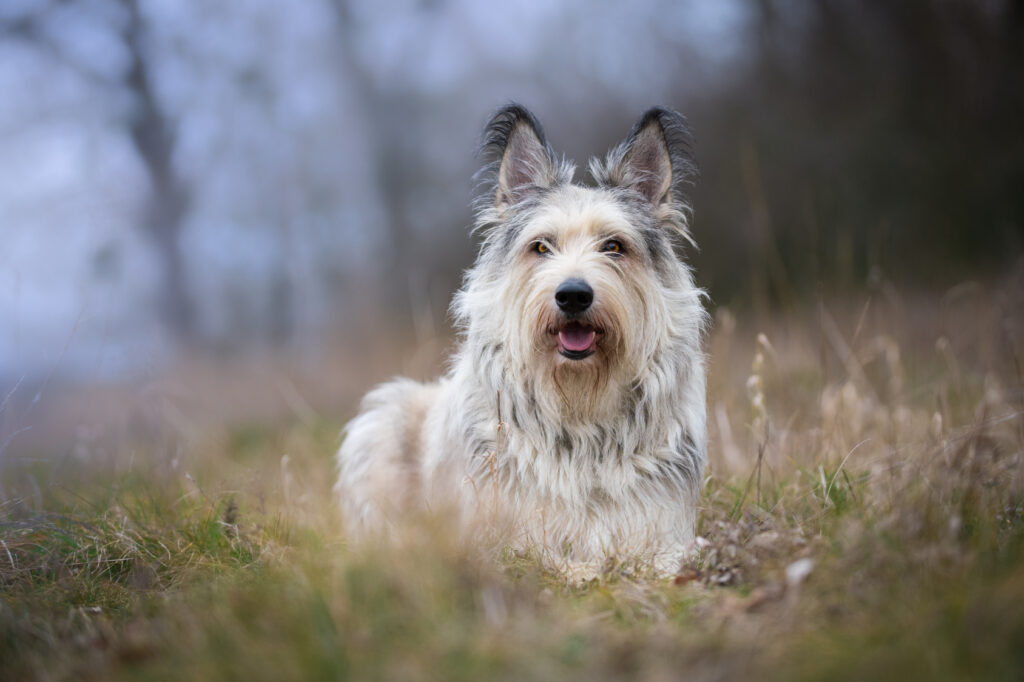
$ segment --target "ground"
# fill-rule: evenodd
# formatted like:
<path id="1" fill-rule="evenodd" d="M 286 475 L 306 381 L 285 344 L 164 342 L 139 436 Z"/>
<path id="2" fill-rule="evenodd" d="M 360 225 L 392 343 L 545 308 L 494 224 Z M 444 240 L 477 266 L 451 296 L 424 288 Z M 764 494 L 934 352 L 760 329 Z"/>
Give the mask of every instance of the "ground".
<path id="1" fill-rule="evenodd" d="M 888 289 L 777 314 L 735 314 L 718 307 L 709 341 L 711 460 L 700 510 L 698 551 L 673 580 L 610 563 L 600 578 L 578 586 L 542 569 L 528 556 L 483 557 L 454 544 L 442 526 L 428 518 L 387 547 L 351 547 L 345 540 L 331 495 L 333 456 L 345 415 L 325 416 L 306 406 L 291 418 L 222 425 L 184 433 L 169 412 L 161 429 L 124 427 L 113 440 L 80 435 L 74 447 L 6 457 L 0 491 L 0 679 L 249 679 L 642 679 L 1020 679 L 1024 672 L 1024 380 L 1020 289 L 968 285 L 938 295 L 900 296 Z"/>

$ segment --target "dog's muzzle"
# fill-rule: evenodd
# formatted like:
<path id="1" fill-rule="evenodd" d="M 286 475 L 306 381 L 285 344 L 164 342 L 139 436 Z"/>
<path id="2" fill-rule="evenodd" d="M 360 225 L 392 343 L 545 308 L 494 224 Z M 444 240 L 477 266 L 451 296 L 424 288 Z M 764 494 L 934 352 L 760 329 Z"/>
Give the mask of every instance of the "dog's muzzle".
<path id="1" fill-rule="evenodd" d="M 555 302 L 567 321 L 557 332 L 559 353 L 568 359 L 581 360 L 594 354 L 599 331 L 584 320 L 583 315 L 592 305 L 594 298 L 594 290 L 584 279 L 574 278 L 563 282 L 555 292 Z"/>

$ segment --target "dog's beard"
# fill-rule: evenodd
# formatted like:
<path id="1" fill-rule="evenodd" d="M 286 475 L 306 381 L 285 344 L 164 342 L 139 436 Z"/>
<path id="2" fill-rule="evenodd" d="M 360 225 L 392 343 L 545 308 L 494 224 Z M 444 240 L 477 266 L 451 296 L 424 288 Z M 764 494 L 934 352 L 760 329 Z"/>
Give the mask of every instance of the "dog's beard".
<path id="1" fill-rule="evenodd" d="M 608 416 L 618 403 L 616 385 L 621 382 L 623 341 L 620 324 L 602 309 L 593 309 L 582 315 L 569 317 L 557 312 L 546 311 L 539 318 L 534 329 L 534 339 L 530 362 L 538 387 L 548 395 L 542 397 L 565 421 L 586 421 Z"/>

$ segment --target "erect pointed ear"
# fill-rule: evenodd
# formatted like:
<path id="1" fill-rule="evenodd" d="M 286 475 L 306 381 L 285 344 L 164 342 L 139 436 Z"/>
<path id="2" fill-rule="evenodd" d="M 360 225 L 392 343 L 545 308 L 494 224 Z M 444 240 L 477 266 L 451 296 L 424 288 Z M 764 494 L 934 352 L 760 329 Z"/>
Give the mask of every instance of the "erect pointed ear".
<path id="1" fill-rule="evenodd" d="M 601 185 L 631 187 L 656 206 L 667 204 L 684 204 L 685 200 L 680 191 L 680 186 L 692 180 L 696 170 L 690 156 L 691 136 L 685 120 L 679 113 L 662 107 L 656 107 L 645 112 L 624 142 L 610 152 L 604 166 L 595 166 L 595 177 Z"/>
<path id="2" fill-rule="evenodd" d="M 493 115 L 484 132 L 483 154 L 493 160 L 487 170 L 491 170 L 494 189 L 494 206 L 512 205 L 526 198 L 540 189 L 553 186 L 561 181 L 559 165 L 538 121 L 529 111 L 520 105 L 513 103 L 506 106 Z"/>

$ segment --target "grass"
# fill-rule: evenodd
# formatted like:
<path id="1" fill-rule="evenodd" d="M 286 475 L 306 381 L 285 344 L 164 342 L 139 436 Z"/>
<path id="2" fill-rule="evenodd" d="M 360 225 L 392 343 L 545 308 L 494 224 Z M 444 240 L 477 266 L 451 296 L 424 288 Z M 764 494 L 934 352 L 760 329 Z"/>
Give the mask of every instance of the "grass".
<path id="1" fill-rule="evenodd" d="M 572 586 L 525 556 L 481 558 L 427 519 L 396 546 L 354 548 L 346 543 L 330 497 L 332 457 L 341 423 L 304 413 L 302 420 L 240 424 L 181 434 L 178 426 L 122 430 L 66 453 L 5 461 L 0 499 L 0 679 L 198 679 L 683 679 L 1020 679 L 1024 670 L 1024 392 L 1020 371 L 1020 325 L 1011 288 L 965 302 L 936 297 L 895 303 L 876 296 L 867 306 L 775 318 L 748 330 L 720 309 L 709 345 L 712 368 L 708 401 L 713 453 L 699 521 L 700 549 L 675 579 L 661 580 L 611 566 L 599 580 Z"/>

